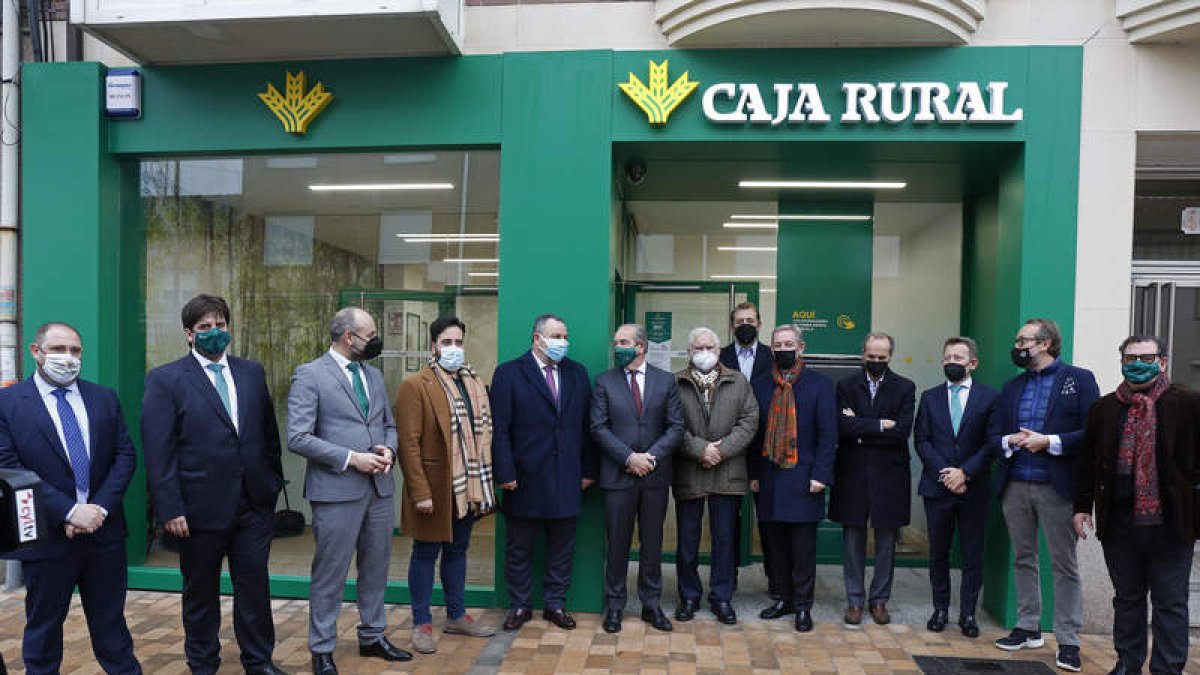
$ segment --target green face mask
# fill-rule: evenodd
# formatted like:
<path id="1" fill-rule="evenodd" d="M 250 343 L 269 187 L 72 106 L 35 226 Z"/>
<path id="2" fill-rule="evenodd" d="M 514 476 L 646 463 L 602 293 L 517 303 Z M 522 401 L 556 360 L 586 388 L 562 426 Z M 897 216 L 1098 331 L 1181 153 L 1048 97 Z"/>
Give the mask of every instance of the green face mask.
<path id="1" fill-rule="evenodd" d="M 614 347 L 613 350 L 615 364 L 620 368 L 625 368 L 638 357 L 636 347 Z"/>
<path id="2" fill-rule="evenodd" d="M 1159 363 L 1146 363 L 1138 360 L 1130 363 L 1123 364 L 1122 371 L 1123 377 L 1132 384 L 1137 385 L 1145 384 L 1160 374 Z"/>

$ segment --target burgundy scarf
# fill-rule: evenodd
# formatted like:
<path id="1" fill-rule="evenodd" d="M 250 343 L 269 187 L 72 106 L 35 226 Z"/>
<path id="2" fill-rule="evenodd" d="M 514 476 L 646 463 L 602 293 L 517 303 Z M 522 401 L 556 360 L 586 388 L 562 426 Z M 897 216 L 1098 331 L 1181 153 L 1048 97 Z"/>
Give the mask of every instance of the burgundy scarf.
<path id="1" fill-rule="evenodd" d="M 1157 525 L 1162 523 L 1162 502 L 1159 489 L 1156 450 L 1156 436 L 1157 424 L 1155 403 L 1169 386 L 1168 376 L 1162 372 L 1149 390 L 1134 391 L 1127 382 L 1121 382 L 1116 391 L 1117 400 L 1129 406 L 1121 438 L 1118 454 L 1117 475 L 1127 476 L 1132 475 L 1134 483 L 1134 525 Z"/>

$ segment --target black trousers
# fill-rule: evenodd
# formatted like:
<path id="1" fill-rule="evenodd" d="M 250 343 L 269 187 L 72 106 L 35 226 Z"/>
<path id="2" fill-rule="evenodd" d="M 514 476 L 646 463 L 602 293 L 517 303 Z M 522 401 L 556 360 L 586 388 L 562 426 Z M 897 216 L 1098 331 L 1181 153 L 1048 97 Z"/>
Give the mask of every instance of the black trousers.
<path id="1" fill-rule="evenodd" d="M 675 501 L 678 533 L 676 570 L 679 596 L 683 600 L 699 601 L 703 589 L 699 573 L 699 549 L 703 526 L 704 508 L 707 502 L 711 540 L 709 602 L 731 602 L 733 593 L 735 552 L 737 545 L 734 534 L 740 496 L 730 495 L 709 495 L 705 497 Z"/>
<path id="2" fill-rule="evenodd" d="M 505 574 L 511 608 L 532 609 L 532 596 L 534 551 L 539 533 L 544 533 L 546 542 L 545 550 L 543 587 L 544 607 L 550 610 L 563 609 L 570 582 L 576 531 L 576 518 L 548 519 L 529 519 L 505 515 L 506 529 Z"/>
<path id="3" fill-rule="evenodd" d="M 1181 539 L 1173 525 L 1137 526 L 1133 524 L 1132 507 L 1114 505 L 1102 543 L 1105 559 L 1115 591 L 1113 641 L 1120 662 L 1128 671 L 1140 670 L 1147 656 L 1147 591 L 1152 605 L 1153 651 L 1150 662 L 1151 673 L 1184 673 L 1188 652 L 1188 594 L 1194 542 Z"/>
<path id="4" fill-rule="evenodd" d="M 194 674 L 214 674 L 220 666 L 219 632 L 221 624 L 219 591 L 222 560 L 227 557 L 233 588 L 233 629 L 241 654 L 241 663 L 246 670 L 262 668 L 271 662 L 275 636 L 270 600 L 268 567 L 270 546 L 274 530 L 273 512 L 269 509 L 251 508 L 243 501 L 230 529 L 217 531 L 192 529 L 189 537 L 179 540 L 180 570 L 183 577 L 182 612 L 185 633 L 184 650 L 187 663 Z"/>
<path id="5" fill-rule="evenodd" d="M 767 522 L 765 545 L 770 551 L 769 557 L 780 600 L 794 604 L 798 610 L 811 610 L 813 604 L 816 572 L 816 555 L 817 523 Z"/>
<path id="6" fill-rule="evenodd" d="M 960 618 L 975 615 L 982 583 L 984 546 L 988 514 L 988 493 L 983 490 L 959 496 L 924 498 L 930 545 L 930 561 L 929 572 L 934 609 L 948 610 L 951 598 L 950 563 L 951 547 L 956 530 L 959 538 L 959 549 L 962 560 L 962 574 L 959 613 Z"/>
<path id="7" fill-rule="evenodd" d="M 768 597 L 772 600 L 779 600 L 780 596 L 778 586 L 774 576 L 774 572 L 771 558 L 770 548 L 767 543 L 768 533 L 768 524 L 756 516 L 755 520 L 759 534 L 762 551 L 764 575 L 768 584 Z M 735 538 L 740 542 L 740 514 L 739 516 Z M 758 493 L 752 493 L 755 503 L 756 514 L 758 507 Z M 739 567 L 741 562 L 739 557 L 738 563 Z"/>
<path id="8" fill-rule="evenodd" d="M 605 517 L 608 548 L 605 569 L 606 608 L 610 610 L 623 610 L 627 599 L 626 580 L 630 549 L 635 523 L 639 533 L 639 557 L 638 594 L 644 609 L 657 609 L 661 607 L 662 576 L 661 563 L 663 528 L 669 497 L 667 487 L 634 487 L 625 489 L 605 491 Z"/>

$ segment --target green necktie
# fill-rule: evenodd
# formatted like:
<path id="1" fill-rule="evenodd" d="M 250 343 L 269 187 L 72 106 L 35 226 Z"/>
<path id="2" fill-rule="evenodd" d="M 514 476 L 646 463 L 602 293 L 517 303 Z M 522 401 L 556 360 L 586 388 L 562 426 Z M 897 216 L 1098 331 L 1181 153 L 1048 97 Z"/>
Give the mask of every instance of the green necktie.
<path id="1" fill-rule="evenodd" d="M 959 394 L 966 386 L 959 384 L 952 384 L 950 387 L 951 396 L 950 397 L 950 412 L 953 431 L 957 435 L 960 427 L 963 415 L 963 406 Z"/>
<path id="2" fill-rule="evenodd" d="M 232 421 L 232 413 L 229 393 L 226 381 L 222 374 L 224 366 L 218 363 L 207 364 L 207 368 L 214 374 L 214 385 L 227 413 Z"/>
<path id="3" fill-rule="evenodd" d="M 360 409 L 364 417 L 368 417 L 369 407 L 369 401 L 365 387 L 360 373 L 361 365 L 356 362 L 351 362 L 346 366 L 353 373 L 353 385 Z"/>

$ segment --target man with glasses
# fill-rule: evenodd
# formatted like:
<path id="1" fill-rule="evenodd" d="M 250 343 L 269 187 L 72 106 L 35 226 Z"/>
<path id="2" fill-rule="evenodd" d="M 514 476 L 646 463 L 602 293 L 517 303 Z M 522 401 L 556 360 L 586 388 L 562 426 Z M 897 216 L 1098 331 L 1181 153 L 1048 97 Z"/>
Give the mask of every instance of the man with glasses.
<path id="1" fill-rule="evenodd" d="M 1188 592 L 1194 544 L 1200 524 L 1194 516 L 1198 496 L 1191 474 L 1200 464 L 1200 395 L 1170 383 L 1167 373 L 1167 358 L 1161 338 L 1135 335 L 1126 339 L 1120 347 L 1123 382 L 1090 410 L 1082 444 L 1078 450 L 1078 492 L 1074 501 L 1074 529 L 1081 539 L 1093 524 L 1092 512 L 1095 508 L 1095 532 L 1102 545 L 1114 592 L 1113 639 L 1119 661 L 1111 672 L 1118 675 L 1140 673 L 1147 654 L 1147 592 L 1153 604 L 1153 649 L 1150 672 L 1182 674 L 1188 659 Z"/>
<path id="2" fill-rule="evenodd" d="M 996 647 L 1008 651 L 1041 647 L 1044 643 L 1040 630 L 1041 606 L 1038 552 L 1039 523 L 1045 535 L 1054 570 L 1054 630 L 1058 648 L 1056 663 L 1062 669 L 1077 672 L 1081 669 L 1078 632 L 1082 624 L 1082 601 L 1076 554 L 1077 537 L 1072 522 L 1076 474 L 1075 457 L 1082 443 L 1088 409 L 1100 395 L 1093 373 L 1060 360 L 1062 336 L 1054 320 L 1036 318 L 1028 320 L 1017 333 L 1011 353 L 1013 364 L 1026 371 L 1005 383 L 996 410 L 999 438 L 994 441 L 1001 454 L 996 486 L 1014 552 L 1018 621 L 1011 634 L 996 641 Z"/>

